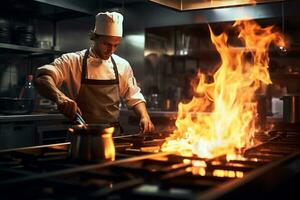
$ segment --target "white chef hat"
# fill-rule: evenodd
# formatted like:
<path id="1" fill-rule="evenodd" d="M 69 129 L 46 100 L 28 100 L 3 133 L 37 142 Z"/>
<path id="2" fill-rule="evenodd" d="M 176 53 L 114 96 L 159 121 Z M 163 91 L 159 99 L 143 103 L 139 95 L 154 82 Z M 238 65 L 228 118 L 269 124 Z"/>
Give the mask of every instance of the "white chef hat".
<path id="1" fill-rule="evenodd" d="M 115 12 L 101 12 L 103 13 L 98 13 L 96 16 L 95 27 L 94 32 L 99 35 L 103 35 L 112 36 L 122 37 L 123 29 L 122 25 L 123 21 L 123 17 L 122 14 Z"/>

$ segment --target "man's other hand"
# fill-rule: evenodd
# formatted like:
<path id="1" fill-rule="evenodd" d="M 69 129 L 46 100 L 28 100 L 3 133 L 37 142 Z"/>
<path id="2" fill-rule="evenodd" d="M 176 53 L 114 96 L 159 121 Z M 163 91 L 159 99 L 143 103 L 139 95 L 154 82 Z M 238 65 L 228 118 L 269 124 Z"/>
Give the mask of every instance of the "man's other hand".
<path id="1" fill-rule="evenodd" d="M 141 133 L 149 133 L 154 131 L 155 129 L 155 128 L 151 120 L 149 119 L 151 118 L 146 117 L 145 118 L 141 118 L 139 126 L 140 126 L 140 129 Z"/>

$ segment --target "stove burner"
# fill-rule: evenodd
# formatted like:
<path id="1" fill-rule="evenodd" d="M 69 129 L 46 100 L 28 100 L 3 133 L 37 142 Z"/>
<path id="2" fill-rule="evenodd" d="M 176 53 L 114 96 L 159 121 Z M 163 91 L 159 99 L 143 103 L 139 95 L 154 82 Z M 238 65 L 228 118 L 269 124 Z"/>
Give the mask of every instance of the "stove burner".
<path id="1" fill-rule="evenodd" d="M 275 131 L 267 134 L 258 132 L 256 139 L 262 142 L 254 147 L 246 150 L 238 157 L 229 159 L 224 155 L 210 159 L 193 156 L 189 157 L 167 153 L 159 153 L 160 147 L 169 133 L 162 133 L 150 135 L 131 135 L 114 138 L 117 153 L 116 161 L 99 163 L 77 163 L 70 160 L 68 156 L 69 143 L 58 144 L 35 147 L 8 150 L 0 152 L 0 194 L 13 199 L 17 198 L 40 199 L 151 199 L 238 199 L 244 198 L 253 199 L 259 195 L 264 197 L 273 199 L 284 198 L 288 199 L 292 195 L 297 195 L 297 185 L 300 181 L 300 132 L 294 131 Z"/>

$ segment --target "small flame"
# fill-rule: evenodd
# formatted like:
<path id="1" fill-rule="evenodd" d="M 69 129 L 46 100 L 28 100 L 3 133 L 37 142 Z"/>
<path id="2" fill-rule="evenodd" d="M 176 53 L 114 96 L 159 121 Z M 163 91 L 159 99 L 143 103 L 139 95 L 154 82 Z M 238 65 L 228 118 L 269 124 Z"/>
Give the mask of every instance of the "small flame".
<path id="1" fill-rule="evenodd" d="M 243 173 L 242 171 L 225 170 L 218 169 L 214 170 L 213 170 L 212 174 L 214 175 L 212 176 L 221 177 L 236 178 L 242 178 L 244 174 Z"/>
<path id="2" fill-rule="evenodd" d="M 263 28 L 253 21 L 249 20 L 237 21 L 231 26 L 239 32 L 238 39 L 245 45 L 242 47 L 236 47 L 228 44 L 228 36 L 225 32 L 219 35 L 215 35 L 209 26 L 212 41 L 220 55 L 222 61 L 218 69 L 214 74 L 214 82 L 206 84 L 205 75 L 199 72 L 198 77 L 199 81 L 195 89 L 195 94 L 192 100 L 188 104 L 179 103 L 178 108 L 178 114 L 176 122 L 176 129 L 173 133 L 162 146 L 162 151 L 169 152 L 177 152 L 185 156 L 191 156 L 195 154 L 200 157 L 209 158 L 225 154 L 235 154 L 242 149 L 248 148 L 254 145 L 254 133 L 258 130 L 255 121 L 257 117 L 257 104 L 255 100 L 255 95 L 260 86 L 272 83 L 268 72 L 269 54 L 268 50 L 271 43 L 273 43 L 277 46 L 287 46 L 281 33 L 274 31 L 273 26 Z"/>
<path id="3" fill-rule="evenodd" d="M 186 171 L 189 172 L 190 172 L 194 175 L 206 176 L 206 172 L 207 174 L 206 169 L 205 167 L 193 167 L 195 166 L 186 168 Z"/>

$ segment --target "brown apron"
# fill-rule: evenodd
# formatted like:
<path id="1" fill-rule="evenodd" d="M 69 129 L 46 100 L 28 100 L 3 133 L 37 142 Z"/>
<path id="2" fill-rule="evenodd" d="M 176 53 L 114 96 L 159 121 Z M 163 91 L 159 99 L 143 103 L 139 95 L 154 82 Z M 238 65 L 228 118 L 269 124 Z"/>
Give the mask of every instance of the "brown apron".
<path id="1" fill-rule="evenodd" d="M 87 50 L 84 55 L 82 67 L 81 85 L 76 101 L 79 107 L 82 112 L 82 116 L 85 121 L 90 124 L 92 123 L 113 124 L 118 130 L 119 126 L 118 122 L 119 112 L 119 105 L 120 101 L 119 90 L 119 83 L 118 72 L 116 64 L 112 56 L 111 60 L 113 64 L 113 68 L 116 78 L 111 80 L 100 80 L 90 79 L 86 78 L 88 73 L 87 72 L 87 59 L 89 54 L 89 50 Z M 116 130 L 115 135 L 120 131 Z"/>

